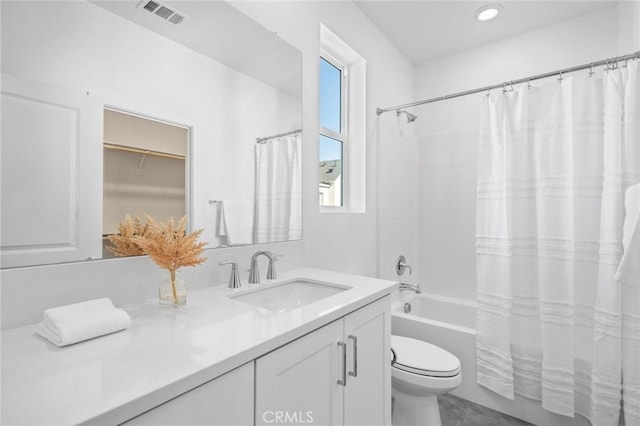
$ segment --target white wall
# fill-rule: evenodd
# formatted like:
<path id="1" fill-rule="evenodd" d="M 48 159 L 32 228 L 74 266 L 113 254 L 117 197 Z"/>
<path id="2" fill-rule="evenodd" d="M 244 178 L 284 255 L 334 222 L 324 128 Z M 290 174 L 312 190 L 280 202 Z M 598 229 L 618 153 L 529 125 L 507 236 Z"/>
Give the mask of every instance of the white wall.
<path id="1" fill-rule="evenodd" d="M 407 225 L 413 212 L 408 212 L 404 206 L 409 193 L 394 190 L 394 185 L 390 180 L 392 174 L 408 180 L 410 172 L 406 167 L 408 152 L 398 149 L 404 141 L 398 133 L 396 115 L 386 114 L 378 119 L 374 109 L 405 102 L 413 97 L 413 70 L 411 65 L 368 19 L 350 2 L 242 2 L 233 4 L 303 52 L 304 221 L 305 263 L 309 266 L 373 276 L 388 278 L 396 277 L 392 267 L 398 255 L 403 253 L 409 255 L 412 245 Z M 320 23 L 324 24 L 366 60 L 367 160 L 367 212 L 362 214 L 318 213 L 318 153 L 317 149 L 318 129 L 318 75 L 320 44 Z M 384 215 L 378 218 L 378 206 L 393 206 L 391 210 L 384 210 Z M 378 228 L 378 220 L 385 225 Z"/>
<path id="2" fill-rule="evenodd" d="M 477 159 L 477 142 L 480 120 L 480 100 L 484 93 L 420 106 L 416 111 L 420 117 L 417 122 L 418 148 L 415 154 L 420 163 L 419 174 L 419 276 L 423 286 L 431 293 L 475 300 L 475 202 Z M 617 6 L 468 51 L 429 62 L 416 69 L 416 99 L 425 99 L 476 88 L 634 52 L 639 49 L 638 26 L 638 2 L 622 2 Z"/>
<path id="3" fill-rule="evenodd" d="M 380 116 L 379 134 L 380 146 L 378 165 L 379 171 L 377 185 L 379 189 L 379 273 L 382 278 L 398 280 L 405 283 L 420 284 L 419 270 L 418 241 L 419 207 L 418 177 L 421 166 L 415 153 L 417 148 L 417 140 L 414 136 L 416 123 L 407 123 L 406 116 L 397 116 L 395 112 L 387 112 Z M 406 271 L 400 278 L 396 272 L 396 265 L 399 255 L 404 255 L 413 272 Z M 413 98 L 409 97 L 399 103 L 404 103 Z M 388 107 L 396 104 L 384 104 L 383 107 Z"/>
<path id="4" fill-rule="evenodd" d="M 103 157 L 103 223 L 102 234 L 110 234 L 118 232 L 118 227 L 128 213 L 143 220 L 146 213 L 155 219 L 163 222 L 172 217 L 177 221 L 185 215 L 185 202 L 186 198 L 185 181 L 185 160 L 149 155 L 144 159 L 140 168 L 142 154 L 124 151 L 105 149 Z"/>

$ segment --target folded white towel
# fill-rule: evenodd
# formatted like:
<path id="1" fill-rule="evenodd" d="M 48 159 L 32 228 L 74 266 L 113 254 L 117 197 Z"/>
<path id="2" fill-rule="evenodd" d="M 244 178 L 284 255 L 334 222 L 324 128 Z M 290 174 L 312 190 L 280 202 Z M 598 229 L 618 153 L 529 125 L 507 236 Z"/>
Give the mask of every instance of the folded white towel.
<path id="1" fill-rule="evenodd" d="M 125 311 L 114 307 L 110 299 L 103 298 L 44 310 L 44 320 L 39 323 L 37 333 L 56 345 L 61 347 L 128 328 L 132 322 L 129 316 Z"/>

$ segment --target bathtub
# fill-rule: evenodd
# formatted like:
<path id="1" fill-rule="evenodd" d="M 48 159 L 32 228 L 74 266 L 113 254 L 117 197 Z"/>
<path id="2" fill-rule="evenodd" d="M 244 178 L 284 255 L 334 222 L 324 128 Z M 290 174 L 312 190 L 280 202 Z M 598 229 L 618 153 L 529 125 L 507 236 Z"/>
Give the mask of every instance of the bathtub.
<path id="1" fill-rule="evenodd" d="M 392 309 L 394 321 L 401 323 L 405 320 L 410 320 L 405 326 L 410 327 L 414 327 L 419 324 L 444 328 L 454 330 L 469 335 L 475 336 L 475 319 L 476 303 L 472 301 L 441 296 L 429 295 L 423 293 L 419 295 L 415 294 L 408 297 L 403 297 L 397 300 Z M 405 313 L 405 304 L 408 304 L 409 313 Z"/>
<path id="2" fill-rule="evenodd" d="M 391 308 L 392 318 L 392 334 L 416 338 L 436 345 L 454 354 L 461 361 L 462 383 L 452 394 L 473 402 L 538 425 L 571 426 L 589 426 L 590 424 L 586 419 L 580 416 L 573 418 L 556 415 L 542 409 L 540 402 L 519 396 L 512 400 L 501 397 L 476 383 L 475 339 L 476 335 L 475 325 L 476 307 L 475 301 L 435 295 L 402 292 L 394 301 Z"/>

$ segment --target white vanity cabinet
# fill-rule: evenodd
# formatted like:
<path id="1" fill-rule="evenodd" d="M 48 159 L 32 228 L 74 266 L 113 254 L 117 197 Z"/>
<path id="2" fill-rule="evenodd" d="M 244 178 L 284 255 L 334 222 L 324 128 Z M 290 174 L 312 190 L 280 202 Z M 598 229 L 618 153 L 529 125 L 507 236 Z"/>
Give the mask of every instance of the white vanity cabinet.
<path id="1" fill-rule="evenodd" d="M 256 396 L 255 425 L 279 423 L 338 425 L 390 425 L 390 392 L 391 388 L 390 365 L 390 300 L 387 296 L 294 341 L 256 360 Z"/>
<path id="2" fill-rule="evenodd" d="M 200 386 L 132 419 L 122 424 L 127 426 L 198 425 L 221 426 L 252 425 L 254 416 L 254 362 L 252 361 Z"/>
<path id="3" fill-rule="evenodd" d="M 188 307 L 168 310 L 159 308 L 155 299 L 126 307 L 133 321 L 129 329 L 62 348 L 56 348 L 37 336 L 37 324 L 2 330 L 2 387 L 12 391 L 3 393 L 0 408 L 0 423 L 10 425 L 77 424 L 124 425 L 253 425 L 290 424 L 368 426 L 391 425 L 391 375 L 390 356 L 391 294 L 398 286 L 397 282 L 309 268 L 300 268 L 282 273 L 278 279 L 256 288 L 262 291 L 301 281 L 343 287 L 343 291 L 283 312 L 269 312 L 237 298 L 236 290 L 215 286 L 190 291 Z"/>
<path id="4" fill-rule="evenodd" d="M 345 337 L 347 345 L 347 380 L 344 389 L 344 425 L 350 426 L 361 425 L 391 425 L 391 364 L 390 343 L 391 329 L 390 296 L 386 296 L 378 301 L 352 313 L 344 318 Z"/>

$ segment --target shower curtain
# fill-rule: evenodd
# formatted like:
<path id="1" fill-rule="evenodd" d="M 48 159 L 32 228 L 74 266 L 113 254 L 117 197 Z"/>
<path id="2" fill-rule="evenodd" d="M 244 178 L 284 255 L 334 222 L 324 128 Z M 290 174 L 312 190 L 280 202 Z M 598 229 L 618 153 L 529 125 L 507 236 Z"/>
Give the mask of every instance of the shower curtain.
<path id="1" fill-rule="evenodd" d="M 524 88 L 483 98 L 477 194 L 476 230 L 477 270 L 477 333 L 476 342 L 478 383 L 510 399 L 516 394 L 540 400 L 545 409 L 565 416 L 584 415 L 596 426 L 617 425 L 623 399 L 626 425 L 640 424 L 640 279 L 637 273 L 639 259 L 628 252 L 627 261 L 620 263 L 624 253 L 622 229 L 625 217 L 624 202 L 625 189 L 640 180 L 640 80 L 637 60 L 621 68 L 604 71 L 602 76 L 579 75 L 528 89 Z"/>
<path id="2" fill-rule="evenodd" d="M 265 143 L 256 144 L 255 153 L 256 178 L 255 183 L 255 243 L 261 243 L 302 239 L 301 169 L 301 134 L 297 135 L 273 139 Z"/>

